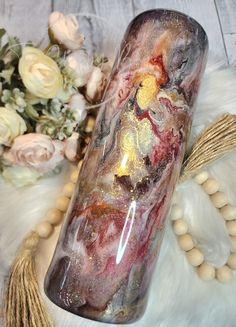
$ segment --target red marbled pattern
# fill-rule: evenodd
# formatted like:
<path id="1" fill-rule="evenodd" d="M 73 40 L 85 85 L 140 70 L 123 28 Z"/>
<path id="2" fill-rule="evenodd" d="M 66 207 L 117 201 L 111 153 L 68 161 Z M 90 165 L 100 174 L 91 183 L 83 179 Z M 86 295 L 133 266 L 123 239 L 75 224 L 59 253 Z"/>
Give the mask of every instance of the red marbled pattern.
<path id="1" fill-rule="evenodd" d="M 77 185 L 57 247 L 45 281 L 45 290 L 50 299 L 61 307 L 74 313 L 95 320 L 116 323 L 122 323 L 134 321 L 141 316 L 146 306 L 148 290 L 163 234 L 165 219 L 170 206 L 172 193 L 178 178 L 183 158 L 199 84 L 205 65 L 207 49 L 207 38 L 202 28 L 192 19 L 180 13 L 166 10 L 153 10 L 138 16 L 129 26 L 116 61 L 105 97 L 106 103 L 100 109 L 93 137 L 82 168 Z"/>

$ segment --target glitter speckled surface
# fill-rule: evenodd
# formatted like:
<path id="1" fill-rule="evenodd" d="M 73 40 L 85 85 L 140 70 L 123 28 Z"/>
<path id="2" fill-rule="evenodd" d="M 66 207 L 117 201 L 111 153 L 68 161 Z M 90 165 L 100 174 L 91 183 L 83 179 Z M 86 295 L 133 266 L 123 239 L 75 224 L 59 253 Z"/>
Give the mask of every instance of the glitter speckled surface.
<path id="1" fill-rule="evenodd" d="M 109 99 L 100 110 L 92 140 L 81 171 L 77 185 L 57 247 L 45 281 L 45 291 L 52 301 L 67 310 L 85 317 L 106 322 L 120 323 L 131 322 L 141 316 L 146 306 L 148 290 L 162 237 L 165 219 L 170 205 L 171 198 L 180 170 L 193 113 L 193 108 L 206 60 L 207 46 L 207 38 L 202 28 L 194 20 L 180 13 L 164 10 L 154 10 L 139 15 L 129 26 L 112 72 L 105 99 Z"/>

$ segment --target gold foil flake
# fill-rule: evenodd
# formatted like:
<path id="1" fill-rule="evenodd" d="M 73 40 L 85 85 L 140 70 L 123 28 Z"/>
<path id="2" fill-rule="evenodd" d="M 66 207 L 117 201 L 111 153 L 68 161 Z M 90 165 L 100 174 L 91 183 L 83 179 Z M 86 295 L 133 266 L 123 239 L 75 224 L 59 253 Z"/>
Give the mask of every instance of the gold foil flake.
<path id="1" fill-rule="evenodd" d="M 133 182 L 136 183 L 139 177 L 141 179 L 146 172 L 145 166 L 143 160 L 143 156 L 147 155 L 150 151 L 153 143 L 156 139 L 152 129 L 151 123 L 149 122 L 147 118 L 140 120 L 137 119 L 133 111 L 129 111 L 122 115 L 121 120 L 122 127 L 119 133 L 117 144 L 120 150 L 119 153 L 119 157 L 114 167 L 115 174 L 119 176 L 129 175 Z"/>
<path id="2" fill-rule="evenodd" d="M 159 88 L 157 84 L 156 77 L 153 75 L 147 74 L 147 76 L 143 78 L 140 85 L 136 96 L 138 105 L 142 109 L 147 108 L 148 106 L 153 100 L 157 94 L 159 90 Z"/>
<path id="3" fill-rule="evenodd" d="M 120 146 L 123 151 L 130 154 L 129 155 L 131 158 L 135 145 L 135 136 L 133 131 L 132 130 L 128 131 L 129 130 L 123 130 L 122 133 L 120 141 Z"/>

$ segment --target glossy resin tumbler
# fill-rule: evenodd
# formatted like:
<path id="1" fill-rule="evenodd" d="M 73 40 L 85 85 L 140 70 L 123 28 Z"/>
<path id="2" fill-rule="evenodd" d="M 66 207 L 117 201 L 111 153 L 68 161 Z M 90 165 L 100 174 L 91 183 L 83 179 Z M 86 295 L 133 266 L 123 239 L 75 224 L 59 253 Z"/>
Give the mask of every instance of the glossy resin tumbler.
<path id="1" fill-rule="evenodd" d="M 194 104 L 205 65 L 208 47 L 207 37 L 202 27 L 193 19 L 181 13 L 167 10 L 151 10 L 143 13 L 133 20 L 127 30 L 114 66 L 104 99 L 104 103 L 100 109 L 92 139 L 81 170 L 77 184 L 45 282 L 45 292 L 55 304 L 78 315 L 95 320 L 113 323 L 126 323 L 135 321 L 142 315 L 146 307 L 148 290 L 158 254 L 166 218 L 170 207 L 172 194 L 178 179 L 192 119 Z"/>

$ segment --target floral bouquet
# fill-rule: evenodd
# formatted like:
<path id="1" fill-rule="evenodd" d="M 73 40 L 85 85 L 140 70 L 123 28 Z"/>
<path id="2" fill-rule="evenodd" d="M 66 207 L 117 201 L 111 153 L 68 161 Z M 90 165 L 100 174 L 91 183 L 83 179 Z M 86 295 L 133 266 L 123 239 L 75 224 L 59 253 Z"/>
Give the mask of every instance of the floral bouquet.
<path id="1" fill-rule="evenodd" d="M 94 122 L 95 113 L 91 108 L 95 107 L 100 102 L 110 69 L 107 57 L 96 55 L 91 58 L 84 47 L 84 37 L 80 31 L 77 19 L 74 15 L 64 15 L 59 12 L 53 12 L 49 17 L 49 35 L 50 43 L 45 49 L 41 49 L 30 42 L 23 46 L 16 37 L 9 37 L 5 44 L 0 46 L 0 170 L 4 179 L 17 186 L 22 186 L 33 183 L 40 177 L 57 171 L 64 158 L 74 161 L 83 155 L 83 149 L 88 142 Z M 4 29 L 0 29 L 0 41 L 6 33 Z"/>

